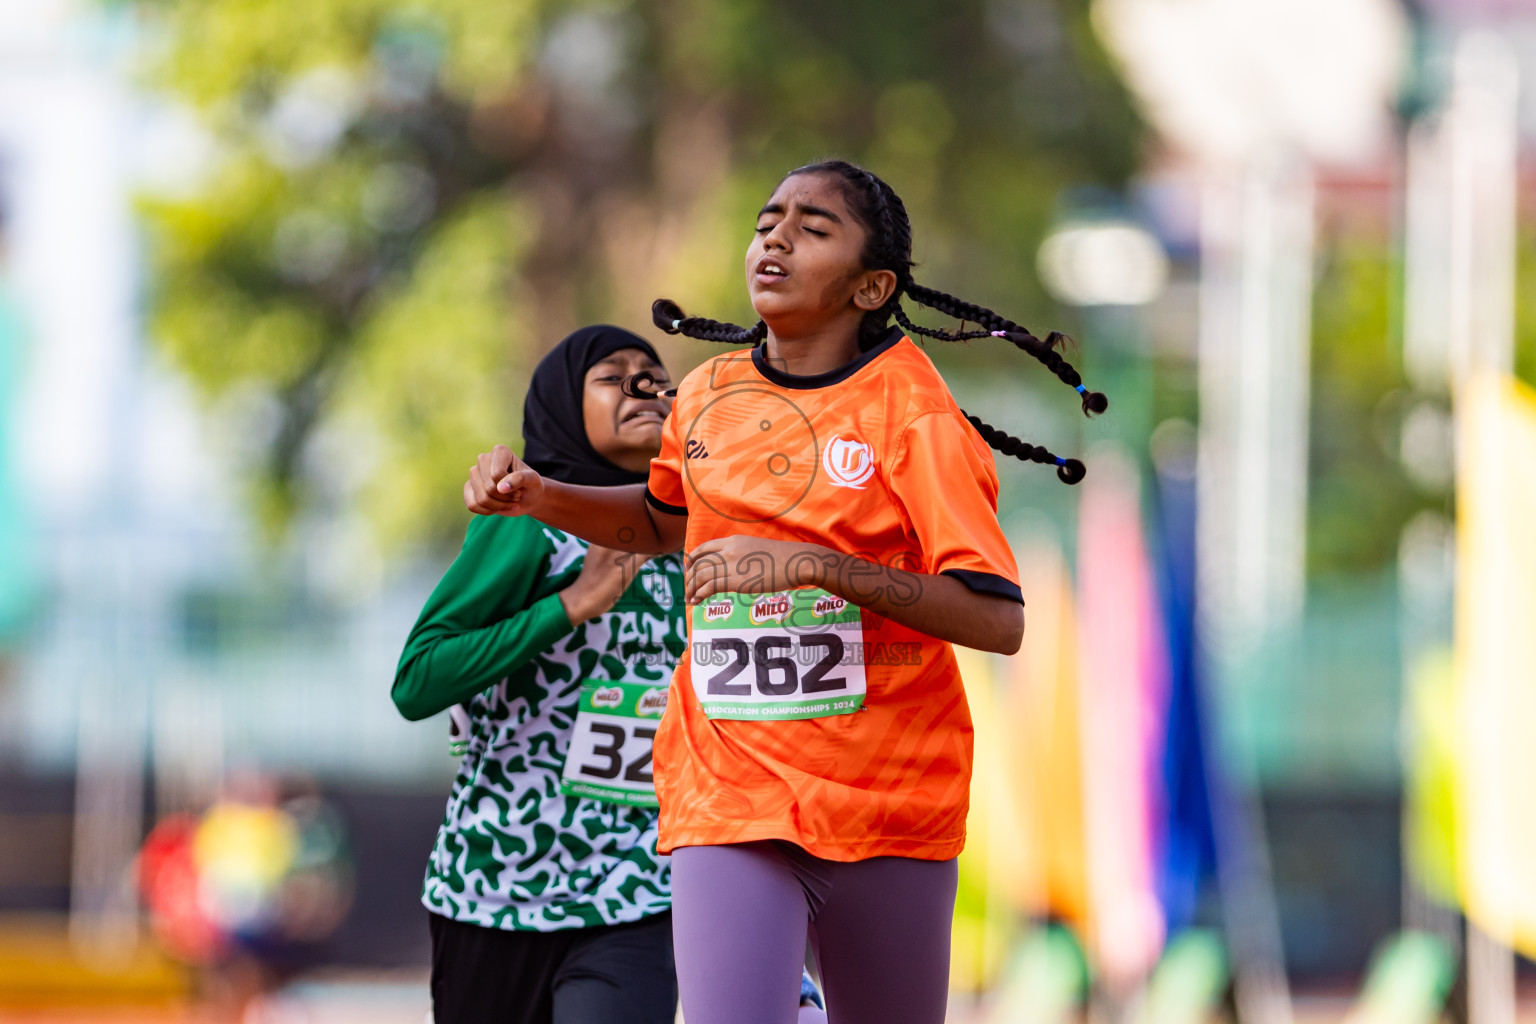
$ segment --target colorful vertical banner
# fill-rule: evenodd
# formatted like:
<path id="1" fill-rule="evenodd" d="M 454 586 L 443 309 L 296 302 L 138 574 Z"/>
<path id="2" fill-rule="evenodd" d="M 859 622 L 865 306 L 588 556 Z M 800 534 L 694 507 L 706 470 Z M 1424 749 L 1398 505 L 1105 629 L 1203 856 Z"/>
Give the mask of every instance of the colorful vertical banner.
<path id="1" fill-rule="evenodd" d="M 1536 392 L 1508 376 L 1489 374 L 1473 377 L 1458 391 L 1457 572 L 1455 619 L 1455 672 L 1462 727 L 1461 770 L 1457 794 L 1457 864 L 1466 913 L 1487 933 L 1528 955 L 1536 954 L 1536 745 L 1531 741 L 1536 732 Z"/>
<path id="2" fill-rule="evenodd" d="M 1017 655 L 1003 659 L 956 647 L 974 725 L 975 762 L 966 849 L 961 857 L 952 960 L 952 983 L 959 989 L 980 990 L 1024 970 L 1030 979 L 1025 988 L 1052 987 L 1057 971 L 1037 978 L 1042 966 L 1032 960 L 1021 967 L 1018 960 L 1025 948 L 1056 948 L 1038 933 L 1021 930 L 1025 919 L 1057 918 L 1084 935 L 1088 924 L 1088 879 L 1083 817 L 1082 758 L 1076 665 L 1077 639 L 1072 582 L 1058 544 L 1042 532 L 1017 546 L 1027 605 L 1025 641 Z"/>
<path id="3" fill-rule="evenodd" d="M 1454 657 L 1450 649 L 1430 650 L 1408 669 L 1404 713 L 1408 738 L 1404 768 L 1405 803 L 1404 848 L 1406 867 L 1422 890 L 1436 902 L 1448 906 L 1460 905 L 1457 843 L 1459 839 L 1457 795 L 1462 757 L 1460 705 L 1457 690 Z"/>
<path id="4" fill-rule="evenodd" d="M 1027 841 L 1021 816 L 1021 803 L 1007 767 L 1008 728 L 1000 712 L 997 678 L 992 655 L 959 646 L 955 647 L 974 727 L 974 754 L 966 846 L 959 859 L 959 878 L 952 944 L 951 987 L 978 992 L 990 986 L 1004 968 L 1021 921 L 1016 901 L 1034 887 L 1030 861 L 1035 846 Z"/>
<path id="5" fill-rule="evenodd" d="M 1066 921 L 1081 935 L 1087 934 L 1089 907 L 1076 611 L 1072 582 L 1059 546 L 1041 535 L 1018 548 L 1022 579 L 1027 581 L 1026 636 L 1020 651 L 1008 661 L 1006 687 L 1002 710 L 1008 731 L 1008 767 L 1014 778 L 1030 853 L 1019 889 L 1019 910 Z"/>
<path id="6" fill-rule="evenodd" d="M 1091 485 L 1085 481 L 1080 508 L 1076 586 L 1059 544 L 1047 529 L 1037 529 L 1015 543 L 1026 597 L 1026 634 L 1019 654 L 1005 660 L 956 648 L 975 724 L 975 776 L 956 916 L 953 978 L 957 987 L 975 990 L 1007 978 L 1019 985 L 1032 968 L 1009 955 L 1009 943 L 1022 950 L 1045 933 L 1019 930 L 1024 919 L 1065 923 L 1082 941 L 1094 972 L 1116 987 L 1135 986 L 1150 977 L 1169 937 L 1193 924 L 1199 898 L 1216 871 L 1207 711 L 1200 686 L 1194 598 L 1194 481 L 1160 480 L 1156 496 L 1155 545 L 1145 530 L 1139 471 L 1120 449 L 1096 453 Z"/>
<path id="7" fill-rule="evenodd" d="M 1210 713 L 1203 689 L 1202 658 L 1195 627 L 1196 519 L 1196 490 L 1192 463 L 1188 475 L 1160 471 L 1156 483 L 1156 557 L 1157 592 L 1167 659 L 1168 689 L 1160 768 L 1162 818 L 1154 830 L 1157 889 L 1170 934 L 1192 925 L 1203 886 L 1216 873 L 1216 849 L 1212 774 L 1208 762 Z"/>
<path id="8" fill-rule="evenodd" d="M 1097 965 L 1112 984 L 1134 984 L 1147 976 L 1159 957 L 1166 934 L 1166 919 L 1158 894 L 1154 858 L 1159 824 L 1165 815 L 1162 798 L 1161 763 L 1169 685 L 1167 655 L 1142 525 L 1138 470 L 1120 449 L 1104 447 L 1094 454 L 1093 471 L 1084 482 L 1080 508 L 1079 549 L 1079 650 L 1086 828 L 1091 919 L 1090 944 Z"/>

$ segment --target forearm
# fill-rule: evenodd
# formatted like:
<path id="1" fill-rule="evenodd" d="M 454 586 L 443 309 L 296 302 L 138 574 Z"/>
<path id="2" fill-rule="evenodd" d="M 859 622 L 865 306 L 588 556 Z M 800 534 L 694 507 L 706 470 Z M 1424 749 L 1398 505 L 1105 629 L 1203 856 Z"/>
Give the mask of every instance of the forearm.
<path id="1" fill-rule="evenodd" d="M 620 550 L 651 555 L 665 554 L 680 549 L 686 517 L 669 515 L 653 509 L 645 499 L 645 484 L 606 487 L 577 485 L 545 479 L 541 496 L 532 514 L 541 522 L 596 544 Z"/>
<path id="2" fill-rule="evenodd" d="M 559 594 L 541 599 L 515 615 L 487 627 L 455 633 L 425 634 L 412 638 L 393 683 L 391 696 L 402 716 L 416 722 L 466 700 L 501 681 L 574 629 Z"/>
<path id="3" fill-rule="evenodd" d="M 1009 598 L 976 592 L 954 577 L 913 572 L 828 550 L 818 561 L 816 585 L 868 611 L 935 638 L 981 650 L 1012 655 L 1022 643 L 1024 619 L 1022 606 Z"/>

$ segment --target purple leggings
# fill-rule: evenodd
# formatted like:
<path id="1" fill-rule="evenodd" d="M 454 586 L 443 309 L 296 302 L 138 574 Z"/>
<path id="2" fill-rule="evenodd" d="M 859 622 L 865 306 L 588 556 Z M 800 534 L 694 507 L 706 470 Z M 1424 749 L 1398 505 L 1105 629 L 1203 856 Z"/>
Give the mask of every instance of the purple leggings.
<path id="1" fill-rule="evenodd" d="M 820 972 L 830 1024 L 942 1024 L 946 1013 L 951 926 L 957 882 L 957 862 L 884 857 L 846 863 L 820 859 L 789 842 L 767 841 L 717 846 L 684 847 L 674 850 L 672 871 L 674 947 L 682 1009 L 687 1024 L 796 1024 L 798 983 L 808 937 Z"/>

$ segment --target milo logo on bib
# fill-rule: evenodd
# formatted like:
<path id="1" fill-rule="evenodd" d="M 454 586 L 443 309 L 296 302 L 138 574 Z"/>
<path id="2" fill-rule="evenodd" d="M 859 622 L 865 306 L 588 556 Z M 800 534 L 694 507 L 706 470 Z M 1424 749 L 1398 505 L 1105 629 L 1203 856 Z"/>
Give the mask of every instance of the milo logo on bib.
<path id="1" fill-rule="evenodd" d="M 782 623 L 788 617 L 791 606 L 789 594 L 781 593 L 753 601 L 749 615 L 752 625 L 762 625 L 772 623 Z"/>
<path id="2" fill-rule="evenodd" d="M 820 618 L 843 611 L 847 603 L 843 598 L 831 595 L 816 598 L 812 608 L 813 617 Z"/>
<path id="3" fill-rule="evenodd" d="M 691 675 L 694 692 L 708 718 L 739 720 L 793 720 L 853 713 L 863 706 L 866 690 L 860 608 L 817 587 L 763 595 L 724 594 L 692 608 Z"/>

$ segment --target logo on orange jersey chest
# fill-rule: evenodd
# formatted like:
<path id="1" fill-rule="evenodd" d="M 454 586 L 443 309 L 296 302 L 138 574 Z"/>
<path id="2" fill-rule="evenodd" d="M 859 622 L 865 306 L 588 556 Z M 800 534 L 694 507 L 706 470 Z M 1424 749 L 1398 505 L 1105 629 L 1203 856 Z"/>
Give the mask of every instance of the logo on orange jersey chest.
<path id="1" fill-rule="evenodd" d="M 873 448 L 870 444 L 853 439 L 845 439 L 839 435 L 835 435 L 828 440 L 823 450 L 822 466 L 834 486 L 862 489 L 874 472 L 875 464 Z"/>

